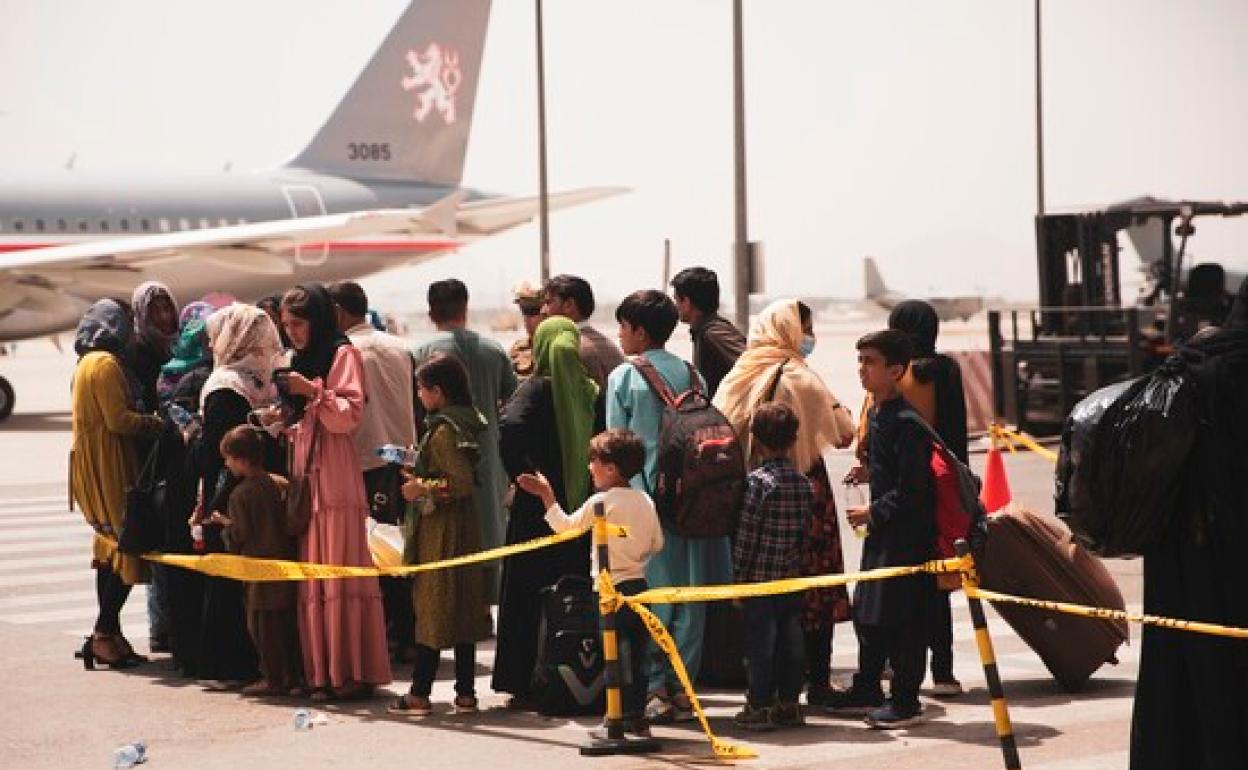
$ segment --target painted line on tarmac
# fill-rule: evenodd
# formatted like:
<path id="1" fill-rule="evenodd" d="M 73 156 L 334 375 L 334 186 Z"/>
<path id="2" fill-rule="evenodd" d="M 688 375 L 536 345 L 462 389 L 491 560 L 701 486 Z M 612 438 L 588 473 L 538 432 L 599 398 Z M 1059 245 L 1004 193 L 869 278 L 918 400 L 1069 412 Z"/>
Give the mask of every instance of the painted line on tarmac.
<path id="1" fill-rule="evenodd" d="M 30 553 L 73 550 L 77 552 L 86 554 L 90 559 L 91 549 L 91 532 L 88 528 L 80 537 L 41 541 L 35 541 L 12 543 L 0 543 L 0 556 L 23 555 Z"/>
<path id="2" fill-rule="evenodd" d="M 55 503 L 66 504 L 67 500 L 66 494 L 62 494 L 54 496 L 0 500 L 0 508 L 22 505 L 34 504 Z"/>
<path id="3" fill-rule="evenodd" d="M 0 573 L 15 572 L 22 572 L 45 567 L 56 567 L 76 565 L 86 568 L 90 566 L 90 554 L 75 553 L 62 555 L 0 560 Z"/>
<path id="4" fill-rule="evenodd" d="M 0 529 L 0 542 L 15 542 L 35 540 L 51 540 L 84 533 L 93 534 L 92 530 L 83 522 L 73 525 L 17 528 L 10 530 Z"/>
<path id="5" fill-rule="evenodd" d="M 36 515 L 10 516 L 0 515 L 0 526 L 60 525 L 83 521 L 81 514 L 65 512 Z"/>
<path id="6" fill-rule="evenodd" d="M 28 595 L 0 598 L 0 610 L 21 609 L 56 604 L 74 603 L 83 604 L 97 601 L 95 591 L 76 590 L 45 594 Z"/>
<path id="7" fill-rule="evenodd" d="M 98 607 L 94 605 L 84 605 L 75 607 L 11 614 L 0 616 L 0 622 L 18 625 L 30 625 L 90 619 L 95 618 L 99 612 Z M 135 607 L 127 606 L 121 615 L 123 620 L 129 620 L 133 622 L 146 621 L 146 601 L 138 601 Z"/>
<path id="8" fill-rule="evenodd" d="M 36 574 L 10 575 L 0 576 L 0 588 L 11 588 L 73 582 L 83 583 L 92 581 L 94 578 L 88 564 L 84 564 L 81 568 L 69 571 L 65 571 Z"/>

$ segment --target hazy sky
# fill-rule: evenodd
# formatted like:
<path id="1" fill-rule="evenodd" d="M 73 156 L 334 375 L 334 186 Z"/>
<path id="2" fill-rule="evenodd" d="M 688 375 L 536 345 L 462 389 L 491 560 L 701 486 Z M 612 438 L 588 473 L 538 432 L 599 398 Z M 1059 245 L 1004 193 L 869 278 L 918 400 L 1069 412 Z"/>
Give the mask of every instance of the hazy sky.
<path id="1" fill-rule="evenodd" d="M 1026 0 L 746 0 L 746 36 L 751 235 L 766 244 L 769 294 L 855 295 L 861 291 L 861 257 L 873 253 L 891 284 L 917 293 L 980 291 L 1034 300 L 1035 274 L 1031 216 L 1034 212 L 1032 3 Z M 218 0 L 209 4 L 147 0 L 5 0 L 0 49 L 0 171 L 60 167 L 76 151 L 78 168 L 169 172 L 257 168 L 278 164 L 301 148 L 325 119 L 406 4 L 405 0 Z M 676 267 L 699 263 L 727 271 L 732 227 L 730 0 L 546 0 L 551 188 L 617 183 L 635 188 L 628 196 L 552 216 L 554 269 L 584 274 L 607 297 L 659 282 L 663 237 L 673 239 Z M 1104 203 L 1138 195 L 1248 199 L 1248 3 L 1243 0 L 1048 0 L 1045 4 L 1047 182 L 1050 206 Z M 497 192 L 532 195 L 537 185 L 531 0 L 495 0 L 464 183 Z M 482 300 L 537 272 L 537 227 L 529 227 L 371 285 L 386 293 L 422 292 L 426 280 L 458 274 Z M 1248 265 L 1248 220 L 1202 226 L 1193 244 L 1197 255 Z"/>

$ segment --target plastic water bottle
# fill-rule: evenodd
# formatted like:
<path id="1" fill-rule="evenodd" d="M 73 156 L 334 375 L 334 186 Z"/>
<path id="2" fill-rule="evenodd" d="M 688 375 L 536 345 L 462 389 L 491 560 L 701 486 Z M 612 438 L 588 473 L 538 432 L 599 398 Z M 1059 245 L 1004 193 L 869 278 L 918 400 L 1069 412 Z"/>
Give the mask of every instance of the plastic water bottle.
<path id="1" fill-rule="evenodd" d="M 120 747 L 115 750 L 113 768 L 131 768 L 146 761 L 146 747 L 144 742 L 140 741 L 136 741 Z"/>
<path id="2" fill-rule="evenodd" d="M 417 453 L 414 447 L 406 447 L 394 444 L 386 444 L 379 447 L 375 450 L 375 454 L 386 463 L 414 467 L 417 457 Z"/>
<path id="3" fill-rule="evenodd" d="M 311 710 L 304 708 L 299 708 L 294 713 L 293 725 L 295 730 L 300 731 L 304 731 L 311 730 L 313 725 Z"/>
<path id="4" fill-rule="evenodd" d="M 197 552 L 201 552 L 205 551 L 204 532 L 203 524 L 196 524 L 191 527 L 191 533 L 193 550 Z"/>
<path id="5" fill-rule="evenodd" d="M 190 423 L 197 420 L 197 416 L 193 414 L 178 404 L 173 403 L 168 406 L 168 413 L 171 419 L 180 430 L 185 430 Z"/>

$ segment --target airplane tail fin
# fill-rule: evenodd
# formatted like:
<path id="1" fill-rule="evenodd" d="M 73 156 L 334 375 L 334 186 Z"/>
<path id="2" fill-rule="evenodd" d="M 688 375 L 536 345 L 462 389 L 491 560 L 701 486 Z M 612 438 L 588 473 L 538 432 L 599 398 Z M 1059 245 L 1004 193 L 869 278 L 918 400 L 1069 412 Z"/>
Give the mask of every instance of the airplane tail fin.
<path id="1" fill-rule="evenodd" d="M 488 22 L 491 0 L 412 0 L 356 81 L 307 147 L 286 165 L 365 179 L 402 179 L 454 186 L 461 182 Z"/>
<path id="2" fill-rule="evenodd" d="M 881 274 L 873 258 L 868 256 L 864 258 L 864 288 L 865 294 L 868 299 L 884 295 L 888 291 Z"/>

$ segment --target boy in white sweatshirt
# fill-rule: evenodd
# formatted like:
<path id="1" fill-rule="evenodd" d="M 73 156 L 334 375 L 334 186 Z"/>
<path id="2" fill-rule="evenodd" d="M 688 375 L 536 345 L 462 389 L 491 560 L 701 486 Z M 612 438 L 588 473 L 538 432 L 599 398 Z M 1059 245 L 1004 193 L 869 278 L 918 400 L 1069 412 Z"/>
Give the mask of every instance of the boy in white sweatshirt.
<path id="1" fill-rule="evenodd" d="M 604 503 L 607 522 L 627 527 L 628 537 L 609 537 L 608 544 L 611 578 L 617 590 L 623 595 L 634 595 L 647 589 L 645 570 L 648 560 L 663 547 L 663 534 L 653 502 L 646 493 L 630 486 L 629 480 L 642 470 L 646 451 L 639 437 L 627 429 L 613 429 L 599 434 L 591 440 L 588 453 L 590 475 L 597 491 L 575 513 L 567 514 L 557 502 L 549 482 L 540 474 L 521 474 L 516 483 L 527 492 L 541 499 L 546 509 L 546 521 L 556 533 L 571 529 L 587 529 L 593 525 L 595 505 Z M 643 624 L 635 614 L 625 606 L 616 613 L 616 627 L 620 645 L 623 717 L 628 731 L 638 735 L 650 735 L 643 714 L 646 689 L 644 666 L 647 637 Z M 598 576 L 597 551 L 591 547 L 591 573 Z"/>

